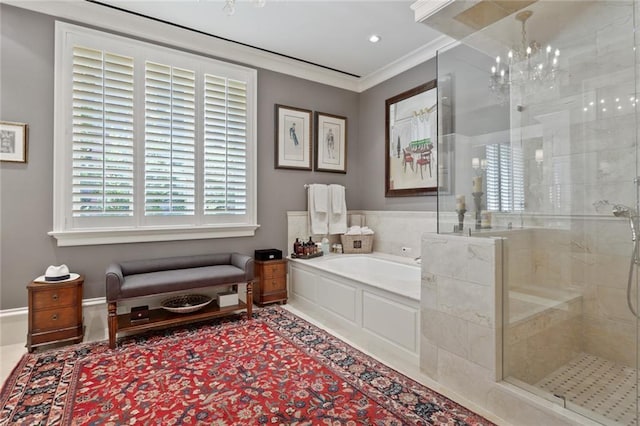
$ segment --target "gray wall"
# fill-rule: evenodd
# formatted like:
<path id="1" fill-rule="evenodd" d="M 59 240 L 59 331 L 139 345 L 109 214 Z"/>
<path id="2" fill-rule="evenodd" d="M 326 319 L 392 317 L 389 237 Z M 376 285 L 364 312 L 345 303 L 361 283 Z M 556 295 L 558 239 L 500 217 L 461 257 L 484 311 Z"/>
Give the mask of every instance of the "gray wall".
<path id="1" fill-rule="evenodd" d="M 0 3 L 0 120 L 24 122 L 29 124 L 28 160 L 26 164 L 0 163 L 0 310 L 27 306 L 26 285 L 35 277 L 42 274 L 48 265 L 65 263 L 74 271 L 85 275 L 85 298 L 104 297 L 104 272 L 109 261 L 230 251 L 252 254 L 254 249 L 275 247 L 284 251 L 286 243 L 286 210 L 306 210 L 306 196 L 303 183 L 340 183 L 347 187 L 347 203 L 350 209 L 367 208 L 358 190 L 361 181 L 358 170 L 363 161 L 358 158 L 359 124 L 359 94 L 265 70 L 258 69 L 258 222 L 261 226 L 253 237 L 170 242 L 73 247 L 57 247 L 55 239 L 46 235 L 52 228 L 52 187 L 54 56 L 54 18 Z M 348 175 L 274 169 L 274 107 L 277 103 L 346 116 L 348 120 Z M 377 123 L 384 120 L 384 114 L 379 118 L 369 118 Z M 382 161 L 382 148 L 376 161 Z"/>
<path id="2" fill-rule="evenodd" d="M 432 59 L 409 70 L 372 88 L 361 93 L 359 100 L 359 120 L 360 126 L 359 133 L 357 167 L 358 165 L 358 190 L 361 194 L 363 208 L 369 210 L 415 210 L 436 211 L 436 195 L 417 197 L 393 197 L 385 198 L 385 100 L 405 91 L 430 81 L 436 78 L 436 60 Z"/>
<path id="3" fill-rule="evenodd" d="M 435 60 L 428 61 L 360 94 L 266 70 L 258 69 L 258 222 L 261 226 L 254 237 L 76 247 L 57 247 L 55 239 L 46 235 L 52 228 L 52 187 L 54 56 L 54 18 L 0 3 L 0 120 L 24 122 L 29 124 L 28 160 L 26 164 L 0 163 L 0 310 L 26 306 L 27 302 L 25 286 L 35 277 L 42 274 L 48 265 L 66 263 L 74 271 L 85 275 L 85 298 L 104 297 L 104 271 L 109 261 L 230 251 L 252 254 L 254 249 L 274 247 L 286 251 L 286 210 L 306 210 L 305 183 L 340 183 L 347 187 L 347 203 L 350 209 L 383 210 L 436 210 L 435 196 L 384 198 L 384 108 L 386 99 L 435 78 L 436 73 Z M 348 136 L 347 175 L 274 169 L 274 104 L 281 104 L 345 116 L 348 120 Z"/>

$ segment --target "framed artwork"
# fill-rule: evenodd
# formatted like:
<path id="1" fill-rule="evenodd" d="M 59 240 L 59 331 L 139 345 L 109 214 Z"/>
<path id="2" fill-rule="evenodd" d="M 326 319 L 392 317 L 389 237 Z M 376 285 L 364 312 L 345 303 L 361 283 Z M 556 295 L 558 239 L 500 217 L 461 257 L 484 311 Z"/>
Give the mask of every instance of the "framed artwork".
<path id="1" fill-rule="evenodd" d="M 287 169 L 312 170 L 311 158 L 312 154 L 312 124 L 311 120 L 312 114 L 310 110 L 303 109 L 275 104 L 275 168 Z"/>
<path id="2" fill-rule="evenodd" d="M 438 129 L 437 89 L 436 79 L 385 100 L 385 197 L 428 195 L 436 195 L 438 187 L 438 172 L 437 157 L 438 143 L 437 139 Z"/>
<path id="3" fill-rule="evenodd" d="M 13 162 L 19 162 L 26 163 L 27 159 L 27 125 L 23 123 L 19 123 L 0 121 L 0 161 Z"/>
<path id="4" fill-rule="evenodd" d="M 347 118 L 340 116 L 318 112 L 315 112 L 315 127 L 316 131 L 315 146 L 315 171 L 342 173 L 346 173 L 347 135 Z"/>

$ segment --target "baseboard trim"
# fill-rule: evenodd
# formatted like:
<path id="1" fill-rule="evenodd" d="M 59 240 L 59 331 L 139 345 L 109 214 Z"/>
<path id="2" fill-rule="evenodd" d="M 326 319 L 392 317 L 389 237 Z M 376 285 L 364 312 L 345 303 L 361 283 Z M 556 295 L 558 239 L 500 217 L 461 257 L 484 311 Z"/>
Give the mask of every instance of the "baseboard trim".
<path id="1" fill-rule="evenodd" d="M 28 316 L 28 307 L 21 307 L 19 308 L 15 308 L 0 310 L 0 319 L 18 316 Z M 106 305 L 106 297 L 98 297 L 100 298 L 83 299 L 82 305 L 84 307 L 100 305 Z"/>

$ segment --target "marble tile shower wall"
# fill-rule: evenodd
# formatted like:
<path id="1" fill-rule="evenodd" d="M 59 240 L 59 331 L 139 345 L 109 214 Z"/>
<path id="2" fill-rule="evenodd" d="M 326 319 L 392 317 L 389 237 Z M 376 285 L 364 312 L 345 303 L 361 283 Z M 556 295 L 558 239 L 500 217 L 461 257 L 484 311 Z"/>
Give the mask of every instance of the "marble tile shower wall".
<path id="1" fill-rule="evenodd" d="M 530 344 L 544 334 L 548 342 L 556 342 L 555 349 L 548 345 L 548 353 L 555 354 L 556 362 L 580 350 L 631 366 L 635 365 L 636 320 L 627 307 L 626 294 L 627 278 L 632 247 L 630 239 L 628 223 L 624 220 L 606 216 L 597 216 L 576 218 L 529 216 L 523 222 L 530 229 L 496 232 L 491 235 L 507 238 L 504 269 L 505 288 L 512 290 L 520 288 L 547 289 L 558 293 L 558 308 L 573 313 L 560 322 L 556 321 L 550 328 L 533 333 L 537 323 L 531 322 L 529 331 L 521 331 L 523 325 L 519 324 L 519 340 L 526 334 L 533 340 L 511 349 L 509 372 L 524 380 L 539 377 L 550 364 L 533 351 L 524 351 L 523 346 L 538 347 Z M 563 302 L 561 298 L 573 293 L 580 299 L 580 315 L 576 311 L 576 305 Z M 550 309 L 545 321 L 552 322 L 550 318 L 562 316 Z M 518 364 L 529 371 L 523 372 L 515 368 Z"/>

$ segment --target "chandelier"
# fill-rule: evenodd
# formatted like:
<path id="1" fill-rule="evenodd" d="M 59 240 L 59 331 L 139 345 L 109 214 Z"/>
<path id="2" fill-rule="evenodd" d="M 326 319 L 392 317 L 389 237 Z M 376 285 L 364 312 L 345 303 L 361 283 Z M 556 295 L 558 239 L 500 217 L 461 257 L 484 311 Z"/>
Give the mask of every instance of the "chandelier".
<path id="1" fill-rule="evenodd" d="M 231 16 L 235 14 L 235 8 L 236 0 L 225 0 L 225 6 L 223 7 L 223 11 L 229 16 Z M 266 2 L 266 0 L 251 0 L 251 3 L 253 3 L 255 7 L 261 8 L 265 6 Z"/>
<path id="2" fill-rule="evenodd" d="M 514 18 L 522 23 L 522 38 L 520 46 L 509 51 L 505 61 L 498 55 L 495 60 L 495 64 L 491 68 L 491 74 L 489 88 L 503 101 L 508 99 L 510 86 L 518 85 L 527 89 L 536 90 L 543 84 L 549 87 L 553 87 L 557 74 L 560 51 L 547 45 L 545 50 L 535 41 L 527 42 L 526 21 L 533 15 L 533 11 L 521 11 Z"/>

